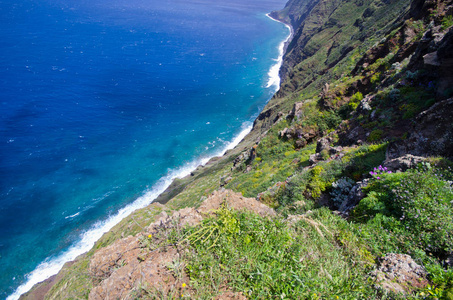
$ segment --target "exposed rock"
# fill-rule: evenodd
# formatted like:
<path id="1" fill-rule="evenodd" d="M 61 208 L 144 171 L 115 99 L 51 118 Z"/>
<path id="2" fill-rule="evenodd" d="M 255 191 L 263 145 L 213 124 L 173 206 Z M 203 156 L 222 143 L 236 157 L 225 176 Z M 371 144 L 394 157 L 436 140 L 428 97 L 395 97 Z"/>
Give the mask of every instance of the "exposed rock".
<path id="1" fill-rule="evenodd" d="M 323 160 L 321 155 L 320 153 L 316 153 L 311 155 L 310 154 L 309 160 L 309 164 L 312 165 L 313 165 L 317 163 L 322 160 Z"/>
<path id="2" fill-rule="evenodd" d="M 350 145 L 360 144 L 361 139 L 362 140 L 366 140 L 366 133 L 365 129 L 358 124 L 353 123 L 355 122 L 350 122 L 349 124 L 344 122 L 344 123 L 340 124 L 339 136 L 339 140 L 340 142 L 343 146 Z"/>
<path id="3" fill-rule="evenodd" d="M 335 147 L 330 147 L 329 149 L 329 153 L 332 155 L 341 153 L 343 149 L 343 147 L 339 146 Z"/>
<path id="4" fill-rule="evenodd" d="M 101 249 L 96 252 L 91 259 L 89 269 L 90 275 L 96 278 L 101 280 L 109 277 L 113 273 L 115 269 L 123 265 L 132 263 L 136 258 L 140 252 L 140 247 L 139 243 L 138 238 L 130 236 L 129 237 L 115 241 L 112 245 Z"/>
<path id="5" fill-rule="evenodd" d="M 304 129 L 296 127 L 292 127 L 288 128 L 285 128 L 279 132 L 279 136 L 286 139 L 291 140 L 295 140 L 294 143 L 296 148 L 299 149 L 305 146 L 309 143 L 316 137 L 318 136 L 318 134 L 314 129 L 310 128 L 304 128 Z"/>
<path id="6" fill-rule="evenodd" d="M 453 26 L 445 35 L 440 42 L 439 47 L 437 51 L 437 59 L 440 64 L 439 67 L 439 74 L 440 78 L 438 86 L 437 93 L 438 97 L 443 98 L 449 96 L 453 93 L 452 89 L 453 83 Z"/>
<path id="7" fill-rule="evenodd" d="M 372 109 L 371 105 L 370 105 L 373 99 L 374 98 L 368 95 L 363 99 L 362 99 L 357 108 L 355 113 L 358 114 L 365 114 L 369 113 Z"/>
<path id="8" fill-rule="evenodd" d="M 246 210 L 254 212 L 262 216 L 272 216 L 277 215 L 275 211 L 264 204 L 256 200 L 257 199 L 243 197 L 241 193 L 236 193 L 230 190 L 221 189 L 221 190 L 213 192 L 202 204 L 197 210 L 201 213 L 207 213 L 210 211 L 219 209 L 224 202 L 228 207 L 237 210 Z"/>
<path id="9" fill-rule="evenodd" d="M 156 289 L 166 295 L 170 290 L 175 288 L 175 284 L 178 280 L 171 271 L 168 266 L 173 263 L 179 258 L 175 248 L 169 248 L 163 251 L 152 252 L 145 261 L 141 262 L 137 259 L 126 265 L 115 270 L 110 277 L 102 281 L 102 283 L 91 290 L 89 296 L 89 300 L 119 299 L 133 299 L 133 292 L 139 290 L 141 286 L 151 290 Z M 188 277 L 184 277 L 179 280 L 188 282 Z"/>
<path id="10" fill-rule="evenodd" d="M 453 157 L 453 127 L 451 121 L 453 109 L 453 98 L 451 98 L 437 103 L 418 115 L 415 120 L 415 125 L 412 126 L 409 136 L 406 140 L 395 142 L 389 145 L 387 152 L 387 161 L 409 153 L 418 156 L 441 155 L 439 156 Z"/>
<path id="11" fill-rule="evenodd" d="M 382 260 L 376 270 L 370 273 L 370 277 L 374 279 L 376 287 L 380 288 L 387 291 L 404 294 L 410 293 L 416 289 L 426 287 L 428 283 L 426 270 L 415 262 L 409 255 L 402 254 L 388 253 Z"/>
<path id="12" fill-rule="evenodd" d="M 159 293 L 166 294 L 170 291 L 181 289 L 181 282 L 190 282 L 184 271 L 184 266 L 181 262 L 180 255 L 177 248 L 170 245 L 161 249 L 149 250 L 143 241 L 155 238 L 159 229 L 166 228 L 180 227 L 188 225 L 195 225 L 201 222 L 204 216 L 214 213 L 224 204 L 236 210 L 245 210 L 252 211 L 262 216 L 274 216 L 276 212 L 262 203 L 252 198 L 244 198 L 242 194 L 223 189 L 214 192 L 204 201 L 198 209 L 192 208 L 185 208 L 175 212 L 170 217 L 166 212 L 162 212 L 156 221 L 149 225 L 145 232 L 116 241 L 111 245 L 97 251 L 90 260 L 89 271 L 96 285 L 89 294 L 89 300 L 118 299 L 132 299 L 144 289 L 148 291 L 159 291 Z M 245 299 L 241 293 L 234 293 L 230 291 L 225 291 L 215 299 Z M 191 290 L 188 286 L 186 291 Z"/>
<path id="13" fill-rule="evenodd" d="M 243 151 L 240 155 L 235 158 L 233 162 L 233 166 L 231 169 L 231 170 L 235 170 L 239 168 L 244 164 L 250 164 L 256 157 L 256 150 L 257 146 L 256 144 L 249 149 L 250 150 Z"/>
<path id="14" fill-rule="evenodd" d="M 329 151 L 331 147 L 330 146 L 331 142 L 332 142 L 331 138 L 327 137 L 319 138 L 317 142 L 316 153 L 320 153 L 324 150 Z"/>
<path id="15" fill-rule="evenodd" d="M 342 202 L 338 210 L 342 213 L 347 213 L 354 207 L 363 199 L 365 195 L 363 192 L 363 188 L 367 186 L 368 185 L 368 181 L 366 178 L 365 180 L 356 182 L 356 183 L 351 189 L 348 196 L 345 201 Z"/>
<path id="16" fill-rule="evenodd" d="M 233 178 L 230 176 L 225 177 L 227 178 L 222 177 L 220 181 L 220 187 L 222 187 L 228 184 Z"/>
<path id="17" fill-rule="evenodd" d="M 302 107 L 303 109 L 303 103 L 305 102 L 296 102 L 293 106 L 292 110 L 291 111 L 288 116 L 289 119 L 293 120 L 294 118 L 298 119 L 302 117 L 303 116 L 303 112 Z"/>
<path id="18" fill-rule="evenodd" d="M 302 148 L 307 145 L 307 141 L 306 140 L 302 138 L 303 139 L 300 139 L 296 140 L 295 145 L 297 149 Z"/>
<path id="19" fill-rule="evenodd" d="M 403 172 L 407 170 L 415 167 L 420 163 L 426 160 L 426 158 L 409 154 L 396 158 L 384 161 L 383 166 L 387 168 L 390 171 L 399 171 Z"/>

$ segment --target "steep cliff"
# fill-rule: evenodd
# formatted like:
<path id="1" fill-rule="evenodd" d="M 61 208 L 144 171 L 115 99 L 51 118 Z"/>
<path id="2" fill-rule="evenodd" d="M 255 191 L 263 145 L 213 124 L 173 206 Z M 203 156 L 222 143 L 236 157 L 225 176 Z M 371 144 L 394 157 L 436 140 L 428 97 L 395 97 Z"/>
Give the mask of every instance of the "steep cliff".
<path id="1" fill-rule="evenodd" d="M 22 299 L 104 299 L 108 298 L 137 299 L 205 298 L 210 299 L 406 299 L 453 299 L 453 162 L 453 126 L 451 120 L 453 109 L 453 1 L 415 0 L 411 1 L 324 0 L 306 1 L 290 0 L 283 10 L 271 13 L 273 17 L 290 24 L 294 32 L 284 58 L 281 87 L 255 121 L 253 129 L 238 147 L 200 167 L 189 176 L 178 180 L 149 207 L 135 212 L 102 237 L 91 251 L 69 264 L 54 278 L 36 287 Z"/>

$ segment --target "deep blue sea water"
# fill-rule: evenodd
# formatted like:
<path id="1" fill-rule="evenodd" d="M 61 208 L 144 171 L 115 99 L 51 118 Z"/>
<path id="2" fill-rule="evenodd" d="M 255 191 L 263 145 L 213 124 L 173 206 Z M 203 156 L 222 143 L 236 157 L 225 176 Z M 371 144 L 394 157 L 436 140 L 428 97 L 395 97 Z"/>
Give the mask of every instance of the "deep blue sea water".
<path id="1" fill-rule="evenodd" d="M 285 0 L 39 0 L 0 0 L 0 298 L 15 299 L 37 282 L 57 272 L 64 262 L 89 249 L 95 240 L 134 209 L 147 205 L 177 176 L 182 176 L 209 157 L 221 153 L 246 133 L 257 114 L 276 90 L 278 82 L 277 59 L 281 53 L 279 46 L 289 33 L 285 26 L 268 18 L 265 13 L 284 7 Z"/>

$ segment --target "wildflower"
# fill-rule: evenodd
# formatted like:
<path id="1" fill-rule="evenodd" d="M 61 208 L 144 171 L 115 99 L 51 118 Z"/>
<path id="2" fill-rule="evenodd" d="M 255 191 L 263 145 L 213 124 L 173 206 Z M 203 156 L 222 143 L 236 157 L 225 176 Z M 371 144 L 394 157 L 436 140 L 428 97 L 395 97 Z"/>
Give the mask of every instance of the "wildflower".
<path id="1" fill-rule="evenodd" d="M 148 238 L 152 238 L 152 234 L 150 234 L 149 233 Z"/>
<path id="2" fill-rule="evenodd" d="M 186 286 L 186 284 L 184 283 L 182 283 L 182 287 L 185 288 Z"/>

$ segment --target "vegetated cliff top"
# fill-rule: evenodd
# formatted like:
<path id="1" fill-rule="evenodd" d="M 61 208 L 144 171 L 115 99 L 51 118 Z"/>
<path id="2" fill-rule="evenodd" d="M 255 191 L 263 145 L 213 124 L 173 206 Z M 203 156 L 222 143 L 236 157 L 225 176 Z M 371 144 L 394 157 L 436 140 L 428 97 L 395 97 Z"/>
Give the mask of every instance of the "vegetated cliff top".
<path id="1" fill-rule="evenodd" d="M 280 89 L 255 121 L 253 130 L 237 148 L 197 169 L 190 176 L 177 180 L 149 207 L 135 212 L 102 237 L 91 251 L 65 266 L 57 276 L 36 287 L 22 299 L 103 299 L 107 297 L 125 299 L 166 299 L 181 298 L 226 299 L 269 298 L 296 299 L 451 299 L 453 294 L 453 200 L 452 183 L 453 134 L 451 118 L 453 110 L 453 1 L 409 0 L 352 0 L 310 1 L 290 0 L 284 9 L 271 15 L 293 26 L 294 35 L 288 46 L 281 72 L 284 79 Z"/>

